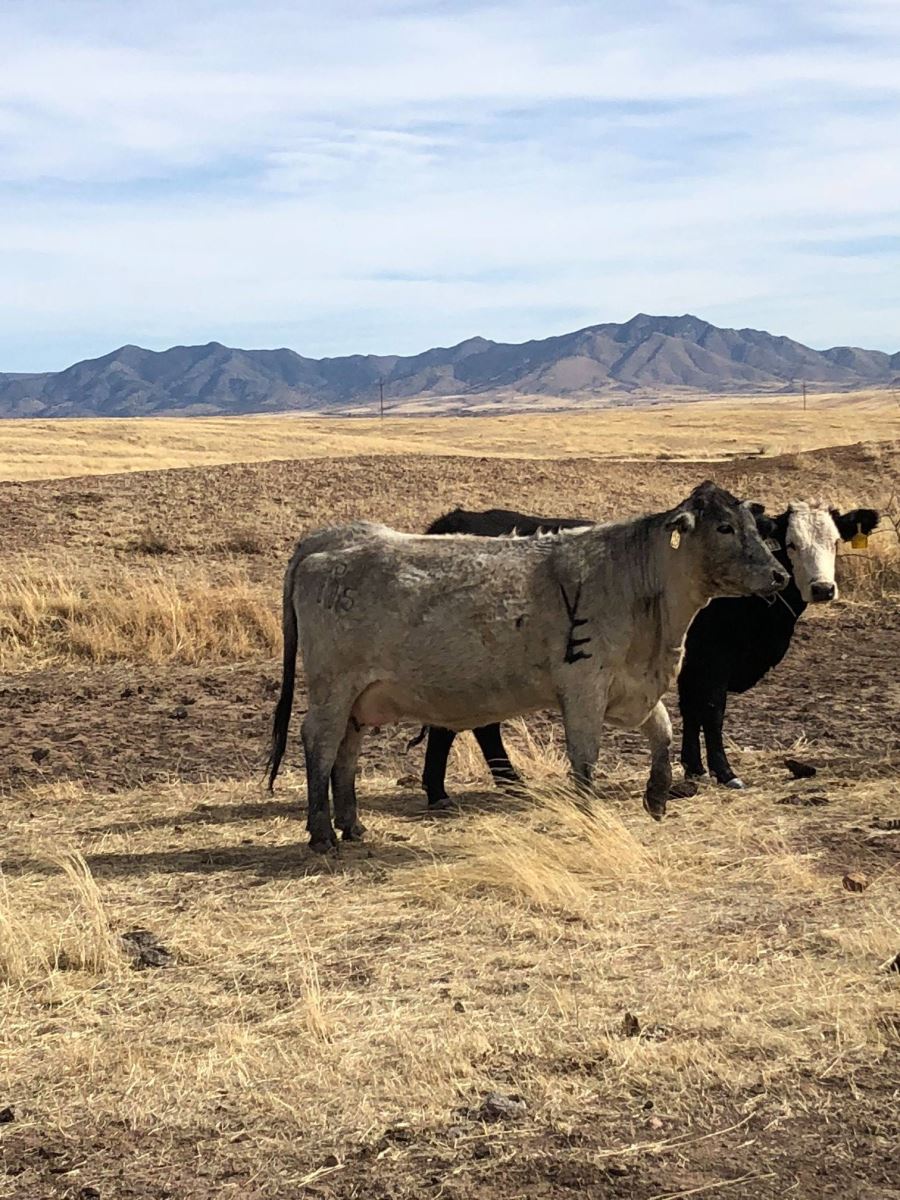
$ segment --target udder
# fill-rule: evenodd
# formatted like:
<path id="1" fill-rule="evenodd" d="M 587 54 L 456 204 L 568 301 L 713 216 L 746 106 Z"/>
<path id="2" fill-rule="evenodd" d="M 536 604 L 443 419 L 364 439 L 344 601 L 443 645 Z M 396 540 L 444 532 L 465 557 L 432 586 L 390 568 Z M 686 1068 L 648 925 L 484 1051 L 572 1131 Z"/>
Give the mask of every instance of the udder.
<path id="1" fill-rule="evenodd" d="M 376 727 L 391 724 L 400 720 L 409 713 L 410 705 L 399 691 L 396 684 L 386 681 L 376 681 L 365 688 L 353 705 L 352 716 L 359 725 Z"/>

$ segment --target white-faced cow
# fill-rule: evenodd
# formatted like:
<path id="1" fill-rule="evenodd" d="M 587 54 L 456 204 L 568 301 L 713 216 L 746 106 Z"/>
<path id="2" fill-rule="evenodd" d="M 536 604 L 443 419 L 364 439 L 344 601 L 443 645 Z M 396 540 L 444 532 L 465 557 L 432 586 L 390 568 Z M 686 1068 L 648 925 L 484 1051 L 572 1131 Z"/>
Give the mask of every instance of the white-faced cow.
<path id="1" fill-rule="evenodd" d="M 274 781 L 286 743 L 298 639 L 310 700 L 302 731 L 306 763 L 310 847 L 322 853 L 336 844 L 329 803 L 331 782 L 336 823 L 346 838 L 360 837 L 354 775 L 364 729 L 406 719 L 457 730 L 481 726 L 539 709 L 554 708 L 562 712 L 569 760 L 578 786 L 589 789 L 604 720 L 619 728 L 643 728 L 653 753 L 644 806 L 657 820 L 664 814 L 671 784 L 671 723 L 660 699 L 680 668 L 685 635 L 695 613 L 715 595 L 774 595 L 789 578 L 759 535 L 751 510 L 730 494 L 707 481 L 675 509 L 628 522 L 522 538 L 410 535 L 372 524 L 326 530 L 300 542 L 286 573 L 284 593 L 284 680 L 273 727 L 270 784 Z"/>
<path id="2" fill-rule="evenodd" d="M 754 505 L 759 532 L 776 548 L 776 556 L 792 577 L 786 589 L 769 600 L 750 597 L 716 599 L 700 611 L 691 625 L 686 638 L 684 659 L 678 680 L 680 709 L 683 721 L 681 760 L 688 779 L 704 775 L 700 738 L 703 730 L 710 771 L 720 783 L 732 787 L 743 787 L 728 763 L 723 744 L 723 725 L 728 692 L 746 692 L 786 655 L 797 620 L 808 604 L 836 599 L 835 566 L 837 541 L 872 532 L 880 516 L 872 509 L 857 509 L 843 514 L 835 508 L 796 502 L 774 519 L 766 516 L 762 505 Z M 458 508 L 437 519 L 426 531 L 430 534 L 456 532 L 479 536 L 499 536 L 589 525 L 584 519 L 538 517 L 507 510 L 469 512 Z M 446 805 L 445 775 L 449 752 L 457 733 L 452 730 L 433 727 L 424 731 L 410 746 L 428 736 L 422 783 L 431 807 Z M 499 723 L 472 730 L 496 781 L 503 784 L 519 781 L 503 743 Z"/>
<path id="3" fill-rule="evenodd" d="M 754 687 L 787 653 L 797 621 L 809 603 L 831 602 L 839 594 L 835 580 L 836 547 L 839 541 L 850 541 L 857 533 L 868 534 L 878 525 L 879 513 L 870 509 L 858 509 L 842 514 L 837 509 L 797 501 L 775 519 L 772 534 L 778 545 L 776 556 L 792 575 L 788 586 L 770 603 L 747 597 L 714 602 L 698 613 L 687 635 L 685 659 L 678 681 L 679 705 L 683 721 L 681 759 L 687 778 L 698 778 L 704 774 L 700 742 L 702 729 L 710 773 L 722 784 L 736 789 L 745 786 L 730 766 L 724 749 L 723 728 L 728 693 L 743 693 Z"/>

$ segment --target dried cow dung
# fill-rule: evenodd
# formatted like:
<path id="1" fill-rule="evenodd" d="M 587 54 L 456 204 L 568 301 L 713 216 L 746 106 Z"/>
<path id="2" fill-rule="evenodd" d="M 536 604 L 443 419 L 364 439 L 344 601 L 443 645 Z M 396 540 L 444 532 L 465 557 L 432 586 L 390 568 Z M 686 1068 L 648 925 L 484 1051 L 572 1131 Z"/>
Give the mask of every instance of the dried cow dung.
<path id="1" fill-rule="evenodd" d="M 794 778 L 798 779 L 811 778 L 815 776 L 817 772 L 817 768 L 810 764 L 791 758 L 785 758 L 784 765 Z"/>
<path id="2" fill-rule="evenodd" d="M 630 1012 L 626 1012 L 623 1018 L 622 1025 L 622 1035 L 629 1038 L 638 1037 L 641 1032 L 641 1027 L 638 1018 Z"/>
<path id="3" fill-rule="evenodd" d="M 141 970 L 150 967 L 167 967 L 173 965 L 174 957 L 166 948 L 160 945 L 155 935 L 148 930 L 138 929 L 121 934 L 121 940 L 125 951 L 132 960 L 132 969 Z"/>
<path id="4" fill-rule="evenodd" d="M 485 1097 L 481 1105 L 478 1109 L 470 1111 L 469 1115 L 471 1119 L 489 1123 L 498 1121 L 519 1119 L 525 1116 L 527 1112 L 527 1104 L 521 1096 L 515 1094 L 507 1095 L 497 1092 L 490 1092 Z"/>
<path id="5" fill-rule="evenodd" d="M 849 872 L 844 875 L 842 882 L 844 888 L 849 891 L 859 893 L 864 892 L 869 885 L 869 881 L 866 875 L 861 872 Z"/>
<path id="6" fill-rule="evenodd" d="M 825 805 L 829 803 L 827 796 L 821 793 L 809 794 L 793 793 L 776 801 L 776 804 L 800 807 L 809 807 Z"/>
<path id="7" fill-rule="evenodd" d="M 669 797 L 673 799 L 691 798 L 698 793 L 699 785 L 696 780 L 690 780 L 687 779 L 674 782 L 669 790 Z"/>

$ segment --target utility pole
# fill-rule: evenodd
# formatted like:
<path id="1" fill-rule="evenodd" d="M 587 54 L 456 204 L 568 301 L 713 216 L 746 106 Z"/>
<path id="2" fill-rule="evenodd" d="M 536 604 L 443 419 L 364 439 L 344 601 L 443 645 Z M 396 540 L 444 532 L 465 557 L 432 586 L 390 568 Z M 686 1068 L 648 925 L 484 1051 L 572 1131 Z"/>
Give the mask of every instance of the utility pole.
<path id="1" fill-rule="evenodd" d="M 379 379 L 380 401 L 380 417 L 382 422 L 384 417 L 384 387 L 383 380 Z"/>
<path id="2" fill-rule="evenodd" d="M 805 380 L 802 383 L 803 407 L 803 411 L 806 412 L 807 408 L 807 398 L 806 385 Z"/>

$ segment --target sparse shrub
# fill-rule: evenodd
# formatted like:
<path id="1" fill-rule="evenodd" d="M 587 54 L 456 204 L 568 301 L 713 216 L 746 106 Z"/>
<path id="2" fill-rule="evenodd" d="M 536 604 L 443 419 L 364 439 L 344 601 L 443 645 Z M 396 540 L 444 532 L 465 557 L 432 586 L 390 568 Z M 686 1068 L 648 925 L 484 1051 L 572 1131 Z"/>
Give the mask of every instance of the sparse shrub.
<path id="1" fill-rule="evenodd" d="M 875 600 L 900 594 L 900 546 L 880 539 L 870 543 L 868 550 L 864 552 L 846 552 L 839 555 L 837 565 L 837 577 L 841 591 L 846 599 L 861 600 Z"/>
<path id="2" fill-rule="evenodd" d="M 262 555 L 265 551 L 266 547 L 263 537 L 256 531 L 250 528 L 238 528 L 225 538 L 219 547 L 223 552 L 238 555 Z"/>
<path id="3" fill-rule="evenodd" d="M 132 552 L 149 556 L 160 556 L 173 554 L 177 553 L 177 548 L 169 536 L 157 530 L 146 528 L 135 537 L 128 547 Z"/>

